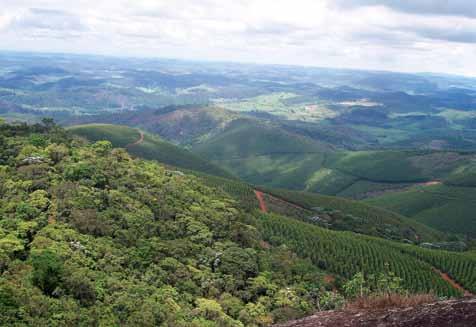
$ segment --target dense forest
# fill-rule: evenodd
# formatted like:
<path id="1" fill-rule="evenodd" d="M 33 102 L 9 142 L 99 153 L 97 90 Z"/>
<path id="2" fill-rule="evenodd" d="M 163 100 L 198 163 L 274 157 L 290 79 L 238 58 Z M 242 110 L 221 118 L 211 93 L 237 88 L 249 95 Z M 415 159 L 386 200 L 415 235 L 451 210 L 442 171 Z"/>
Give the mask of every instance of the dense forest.
<path id="1" fill-rule="evenodd" d="M 204 176 L 196 176 L 149 161 L 131 157 L 125 149 L 113 148 L 109 141 L 88 142 L 69 133 L 47 118 L 40 124 L 0 124 L 0 325 L 25 326 L 264 326 L 309 314 L 317 310 L 338 307 L 349 293 L 354 273 L 364 272 L 370 282 L 368 289 L 373 291 L 434 292 L 440 296 L 461 295 L 432 270 L 432 265 L 450 273 L 468 289 L 475 290 L 475 258 L 471 255 L 452 255 L 344 232 L 330 231 L 292 219 L 252 210 L 248 201 L 244 206 L 222 189 L 213 187 L 220 179 L 204 184 Z"/>
<path id="2" fill-rule="evenodd" d="M 0 195 L 0 305 L 2 325 L 63 326 L 67 325 L 130 326 L 219 326 L 266 325 L 312 312 L 326 290 L 321 271 L 308 260 L 301 259 L 284 247 L 271 248 L 262 240 L 253 216 L 246 214 L 226 195 L 199 182 L 199 178 L 169 170 L 156 163 L 132 159 L 124 149 L 113 149 L 107 140 L 89 144 L 73 138 L 49 121 L 38 126 L 0 124 Z"/>

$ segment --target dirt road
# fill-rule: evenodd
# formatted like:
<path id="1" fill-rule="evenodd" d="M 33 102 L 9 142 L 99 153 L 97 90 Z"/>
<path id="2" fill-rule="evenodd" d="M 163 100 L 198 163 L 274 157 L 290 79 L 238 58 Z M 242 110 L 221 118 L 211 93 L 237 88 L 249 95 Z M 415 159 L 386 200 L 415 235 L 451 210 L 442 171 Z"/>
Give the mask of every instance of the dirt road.
<path id="1" fill-rule="evenodd" d="M 268 212 L 266 204 L 264 199 L 263 192 L 256 190 L 254 191 L 259 202 L 261 212 L 267 213 Z"/>
<path id="2" fill-rule="evenodd" d="M 135 142 L 128 145 L 125 147 L 129 147 L 141 144 L 142 142 L 143 144 L 144 138 L 144 133 L 141 131 L 139 131 L 140 135 L 139 139 Z"/>

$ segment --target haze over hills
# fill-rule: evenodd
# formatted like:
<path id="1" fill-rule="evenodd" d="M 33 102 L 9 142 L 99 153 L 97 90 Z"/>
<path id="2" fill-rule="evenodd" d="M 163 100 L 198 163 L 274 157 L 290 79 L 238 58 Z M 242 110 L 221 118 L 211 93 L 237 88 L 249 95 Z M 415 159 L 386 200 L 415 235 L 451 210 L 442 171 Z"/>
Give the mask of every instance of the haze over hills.
<path id="1" fill-rule="evenodd" d="M 145 142 L 129 148 L 147 159 L 156 159 L 183 168 L 226 177 L 233 175 L 255 185 L 334 195 L 360 200 L 392 210 L 445 232 L 474 235 L 472 210 L 473 166 L 476 135 L 472 125 L 476 118 L 472 109 L 476 101 L 476 82 L 470 78 L 430 74 L 408 74 L 373 71 L 340 70 L 283 66 L 267 66 L 219 63 L 192 63 L 181 61 L 109 58 L 60 55 L 27 55 L 3 54 L 0 79 L 1 85 L 0 110 L 5 119 L 35 121 L 46 115 L 65 125 L 100 123 L 125 125 L 159 135 L 162 139 L 184 148 L 213 163 L 203 161 L 176 147 L 165 159 L 162 147 L 171 147 L 151 134 L 145 134 Z M 123 141 L 103 131 L 96 136 L 110 139 L 116 147 L 132 144 L 135 132 L 118 129 L 114 134 L 123 134 Z"/>
<path id="2" fill-rule="evenodd" d="M 97 1 L 23 0 L 0 2 L 0 281 L 0 326 L 195 327 L 341 326 L 436 327 L 472 326 L 476 301 L 476 29 L 476 8 L 471 0 L 392 0 L 105 0 Z"/>

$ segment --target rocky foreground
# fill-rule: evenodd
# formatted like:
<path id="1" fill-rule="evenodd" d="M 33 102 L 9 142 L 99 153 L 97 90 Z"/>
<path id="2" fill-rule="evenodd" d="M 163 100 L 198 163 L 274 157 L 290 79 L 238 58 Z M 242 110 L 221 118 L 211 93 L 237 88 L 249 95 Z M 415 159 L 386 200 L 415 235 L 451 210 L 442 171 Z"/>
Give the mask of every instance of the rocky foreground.
<path id="1" fill-rule="evenodd" d="M 476 327 L 476 298 L 464 298 L 466 299 L 452 300 L 439 302 L 412 307 L 385 310 L 359 311 L 331 311 L 321 312 L 309 317 L 302 319 L 274 326 L 277 327 L 366 327 L 387 327 L 385 326 L 405 327 Z"/>

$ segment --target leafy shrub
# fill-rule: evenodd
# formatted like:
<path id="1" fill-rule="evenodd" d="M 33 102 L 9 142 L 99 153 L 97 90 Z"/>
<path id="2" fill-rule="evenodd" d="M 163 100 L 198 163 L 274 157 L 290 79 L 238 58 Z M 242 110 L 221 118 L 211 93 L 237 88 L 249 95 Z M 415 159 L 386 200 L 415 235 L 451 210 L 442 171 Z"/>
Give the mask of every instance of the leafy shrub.
<path id="1" fill-rule="evenodd" d="M 47 295 L 52 295 L 55 290 L 60 284 L 62 280 L 63 276 L 63 264 L 61 259 L 54 253 L 47 250 L 42 252 L 31 256 L 31 261 L 33 268 L 32 276 L 32 280 L 33 284 L 39 288 Z"/>

